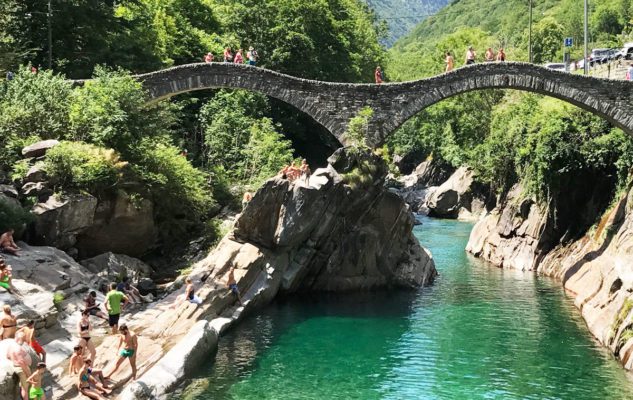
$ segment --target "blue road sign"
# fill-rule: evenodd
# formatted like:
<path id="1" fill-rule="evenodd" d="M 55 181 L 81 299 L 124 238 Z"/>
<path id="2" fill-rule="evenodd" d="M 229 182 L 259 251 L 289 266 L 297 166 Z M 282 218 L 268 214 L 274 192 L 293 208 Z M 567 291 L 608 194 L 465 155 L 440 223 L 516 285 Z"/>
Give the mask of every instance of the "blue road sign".
<path id="1" fill-rule="evenodd" d="M 573 45 L 573 38 L 566 38 L 565 37 L 564 42 L 565 47 L 572 47 Z"/>

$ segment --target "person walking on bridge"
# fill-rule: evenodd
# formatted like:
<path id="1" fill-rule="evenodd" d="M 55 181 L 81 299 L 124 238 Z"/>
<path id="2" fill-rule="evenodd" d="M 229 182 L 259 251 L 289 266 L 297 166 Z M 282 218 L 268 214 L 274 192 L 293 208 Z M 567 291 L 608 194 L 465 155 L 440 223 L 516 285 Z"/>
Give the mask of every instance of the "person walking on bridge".
<path id="1" fill-rule="evenodd" d="M 486 51 L 485 56 L 485 61 L 487 62 L 491 62 L 495 61 L 495 55 L 493 50 L 489 47 Z"/>
<path id="2" fill-rule="evenodd" d="M 505 62 L 506 60 L 506 55 L 503 48 L 500 48 L 497 54 L 496 59 L 497 62 Z"/>
<path id="3" fill-rule="evenodd" d="M 257 51 L 251 46 L 250 45 L 249 50 L 247 53 L 248 64 L 252 66 L 256 66 L 257 61 L 259 57 Z"/>
<path id="4" fill-rule="evenodd" d="M 445 61 L 446 65 L 445 72 L 449 72 L 453 70 L 454 68 L 454 61 L 453 57 L 450 52 L 447 51 L 445 54 Z"/>
<path id="5" fill-rule="evenodd" d="M 234 63 L 238 64 L 242 64 L 244 63 L 244 59 L 242 53 L 243 52 L 242 49 L 240 49 L 235 53 Z"/>
<path id="6" fill-rule="evenodd" d="M 476 60 L 476 53 L 471 45 L 470 47 L 469 45 L 467 52 L 466 51 L 465 64 L 468 65 L 475 64 Z"/>
<path id="7" fill-rule="evenodd" d="M 380 66 L 377 66 L 375 72 L 375 80 L 376 84 L 381 84 L 383 81 L 383 76 L 382 71 Z"/>
<path id="8" fill-rule="evenodd" d="M 226 47 L 223 54 L 223 61 L 226 62 L 232 62 L 233 60 L 233 55 L 230 47 Z"/>

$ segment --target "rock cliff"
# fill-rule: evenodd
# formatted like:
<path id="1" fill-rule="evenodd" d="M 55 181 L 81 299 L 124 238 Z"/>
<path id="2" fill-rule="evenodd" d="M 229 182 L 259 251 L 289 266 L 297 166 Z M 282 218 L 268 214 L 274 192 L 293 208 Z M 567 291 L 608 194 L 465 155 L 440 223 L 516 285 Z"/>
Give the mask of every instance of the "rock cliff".
<path id="1" fill-rule="evenodd" d="M 436 275 L 434 263 L 429 253 L 421 247 L 412 233 L 414 219 L 406 204 L 396 195 L 383 188 L 387 168 L 376 156 L 340 149 L 331 157 L 327 168 L 318 169 L 307 182 L 302 179 L 292 182 L 277 177 L 265 183 L 237 218 L 233 229 L 205 259 L 197 263 L 190 275 L 198 287 L 197 292 L 204 301 L 198 308 L 187 304 L 167 311 L 164 304 L 174 298 L 174 293 L 164 302 L 148 309 L 143 317 L 138 316 L 131 326 L 150 340 L 159 339 L 176 347 L 163 346 L 164 354 L 151 356 L 139 381 L 127 387 L 120 398 L 127 399 L 161 398 L 177 384 L 201 353 L 209 353 L 217 343 L 217 335 L 246 313 L 265 304 L 279 294 L 301 291 L 336 291 L 367 290 L 380 287 L 417 287 L 431 282 Z M 227 275 L 231 267 L 235 267 L 235 275 L 245 306 L 238 306 L 236 298 L 226 288 Z M 196 355 L 184 349 L 197 348 Z"/>
<path id="2" fill-rule="evenodd" d="M 514 187 L 502 205 L 476 224 L 471 234 L 467 249 L 474 254 L 502 267 L 533 271 L 559 280 L 574 299 L 592 334 L 604 345 L 608 347 L 627 369 L 633 369 L 633 278 L 633 191 L 632 187 L 611 207 L 582 235 L 571 235 L 580 227 L 568 225 L 564 220 L 557 220 L 555 211 L 551 207 L 539 206 L 533 199 L 522 197 L 520 187 Z M 595 196 L 589 196 L 593 199 L 590 203 L 579 202 L 576 209 L 578 213 L 577 222 L 589 217 L 587 209 L 600 210 Z"/>

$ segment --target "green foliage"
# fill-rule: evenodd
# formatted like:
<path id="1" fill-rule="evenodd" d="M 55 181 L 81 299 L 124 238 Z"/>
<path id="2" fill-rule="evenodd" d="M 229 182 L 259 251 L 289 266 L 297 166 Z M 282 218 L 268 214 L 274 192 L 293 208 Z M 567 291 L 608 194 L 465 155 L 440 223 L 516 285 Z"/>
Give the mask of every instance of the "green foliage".
<path id="1" fill-rule="evenodd" d="M 357 148 L 368 149 L 366 142 L 370 120 L 372 119 L 374 112 L 370 107 L 365 107 L 358 112 L 356 116 L 350 119 L 347 129 L 344 135 L 344 139 L 347 145 L 357 147 Z"/>
<path id="2" fill-rule="evenodd" d="M 425 1 L 413 0 L 367 0 L 368 5 L 374 10 L 379 18 L 385 19 L 388 25 L 389 32 L 385 43 L 390 46 L 397 39 L 408 33 L 415 25 L 426 17 L 433 14 L 449 3 L 449 0 L 429 0 Z M 403 10 L 406 10 L 406 17 L 403 17 Z"/>
<path id="3" fill-rule="evenodd" d="M 293 161 L 291 142 L 284 139 L 282 135 L 277 132 L 271 120 L 267 118 L 263 118 L 253 125 L 250 130 L 250 137 L 249 141 L 243 150 L 244 168 L 244 179 L 252 187 L 259 187 L 264 181 L 277 174 L 279 170 Z"/>
<path id="4" fill-rule="evenodd" d="M 134 161 L 136 145 L 143 138 L 155 137 L 159 139 L 168 135 L 170 126 L 174 123 L 175 116 L 173 110 L 168 104 L 162 103 L 151 106 L 146 105 L 146 96 L 140 83 L 123 70 L 113 71 L 98 67 L 93 80 L 86 82 L 85 87 L 74 90 L 69 109 L 69 113 L 73 139 L 88 142 L 101 146 L 114 149 L 130 161 Z"/>
<path id="5" fill-rule="evenodd" d="M 0 162 L 0 167 L 13 164 L 18 158 L 21 146 L 27 142 L 32 142 L 34 137 L 45 139 L 63 137 L 68 133 L 69 125 L 67 109 L 68 109 L 71 86 L 63 77 L 45 71 L 37 74 L 32 74 L 29 69 L 25 67 L 16 72 L 14 79 L 4 84 L 4 89 L 0 94 L 0 154 L 2 158 Z"/>
<path id="6" fill-rule="evenodd" d="M 560 60 L 562 59 L 562 45 L 565 35 L 565 28 L 554 17 L 546 17 L 541 20 L 534 26 L 533 33 L 533 42 L 532 46 L 533 54 L 533 62 L 538 64 Z M 524 37 L 525 42 L 527 43 L 528 34 L 526 30 Z"/>
<path id="7" fill-rule="evenodd" d="M 64 190 L 85 190 L 91 193 L 99 193 L 112 189 L 119 183 L 123 168 L 128 164 L 121 161 L 118 154 L 113 149 L 106 149 L 80 142 L 63 142 L 48 151 L 43 166 L 51 182 L 55 182 L 57 188 Z"/>
<path id="8" fill-rule="evenodd" d="M 4 232 L 9 229 L 15 229 L 16 231 L 20 231 L 24 225 L 32 221 L 34 217 L 29 212 L 16 205 L 10 203 L 4 199 L 0 198 L 0 232 Z"/>
<path id="9" fill-rule="evenodd" d="M 149 139 L 139 143 L 137 152 L 140 158 L 133 168 L 146 184 L 150 192 L 158 213 L 159 221 L 162 225 L 164 235 L 183 234 L 192 222 L 198 221 L 215 205 L 208 184 L 207 175 L 194 167 L 180 153 L 179 148 L 161 143 L 156 143 Z"/>

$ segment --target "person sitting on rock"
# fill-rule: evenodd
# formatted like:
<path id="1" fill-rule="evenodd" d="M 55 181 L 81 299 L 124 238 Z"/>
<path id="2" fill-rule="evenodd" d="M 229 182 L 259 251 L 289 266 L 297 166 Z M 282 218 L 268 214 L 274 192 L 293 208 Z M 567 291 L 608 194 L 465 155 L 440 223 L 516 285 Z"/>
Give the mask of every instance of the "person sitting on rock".
<path id="1" fill-rule="evenodd" d="M 236 295 L 240 305 L 243 305 L 240 292 L 235 278 L 234 273 L 235 267 L 231 267 L 228 277 L 227 282 L 227 287 L 229 288 L 232 293 Z"/>
<path id="2" fill-rule="evenodd" d="M 195 289 L 191 278 L 187 277 L 185 280 L 186 287 L 185 288 L 185 293 L 178 296 L 174 302 L 170 307 L 171 309 L 175 309 L 178 305 L 185 301 L 185 299 L 190 303 L 198 305 L 202 304 L 202 299 L 195 294 Z"/>
<path id="3" fill-rule="evenodd" d="M 107 315 L 99 309 L 100 305 L 96 303 L 97 296 L 96 291 L 91 291 L 88 296 L 84 297 L 85 310 L 89 312 L 90 315 L 103 319 L 107 321 L 108 319 Z"/>
<path id="4" fill-rule="evenodd" d="M 136 381 L 136 375 L 137 371 L 136 364 L 136 357 L 138 349 L 138 340 L 136 334 L 130 331 L 126 324 L 122 324 L 119 330 L 120 336 L 117 350 L 121 349 L 119 353 L 119 357 L 116 362 L 114 369 L 104 378 L 106 379 L 110 379 L 112 375 L 116 372 L 125 359 L 128 358 L 132 369 L 132 379 Z M 120 348 L 123 344 L 123 349 Z"/>
<path id="5" fill-rule="evenodd" d="M 0 250 L 13 255 L 18 256 L 18 252 L 19 248 L 14 241 L 13 235 L 14 233 L 14 229 L 10 229 L 1 235 L 0 236 Z"/>
<path id="6" fill-rule="evenodd" d="M 19 329 L 18 332 L 23 332 L 24 334 L 25 340 L 30 346 L 40 357 L 42 362 L 46 362 L 46 352 L 38 341 L 35 337 L 35 320 L 29 320 L 27 325 Z"/>
<path id="7" fill-rule="evenodd" d="M 23 346 L 25 338 L 23 333 L 19 332 L 15 337 L 7 348 L 6 358 L 13 363 L 15 373 L 19 378 L 21 389 L 21 393 L 22 399 L 28 399 L 29 387 L 28 378 L 31 374 L 30 366 L 32 361 L 30 356 Z"/>
<path id="8" fill-rule="evenodd" d="M 79 345 L 90 353 L 90 359 L 96 359 L 96 349 L 94 344 L 94 340 L 91 340 L 91 324 L 89 319 L 89 315 L 90 315 L 88 310 L 84 310 L 80 319 L 77 324 L 77 330 L 80 340 Z"/>
<path id="9" fill-rule="evenodd" d="M 29 391 L 29 399 L 46 400 L 46 396 L 44 391 L 42 388 L 42 378 L 44 373 L 46 369 L 46 364 L 43 362 L 38 363 L 36 371 L 27 379 L 27 382 L 32 385 Z"/>
<path id="10" fill-rule="evenodd" d="M 11 267 L 5 263 L 4 259 L 0 258 L 0 286 L 6 289 L 10 293 L 18 293 L 12 283 L 12 278 Z"/>
<path id="11" fill-rule="evenodd" d="M 128 276 L 124 276 L 121 282 L 117 284 L 117 290 L 125 294 L 130 299 L 130 303 L 135 304 L 139 304 L 143 302 L 143 298 L 137 288 L 130 284 L 130 280 Z"/>
<path id="12" fill-rule="evenodd" d="M 95 371 L 91 369 L 92 362 L 89 358 L 83 361 L 83 368 L 79 371 L 77 386 L 80 393 L 94 400 L 107 400 L 106 396 L 110 394 L 110 391 L 95 379 L 94 375 Z"/>
<path id="13" fill-rule="evenodd" d="M 2 339 L 8 339 L 16 337 L 17 325 L 17 320 L 13 314 L 9 305 L 4 305 L 3 310 L 4 313 L 0 319 L 0 323 L 2 327 Z"/>

